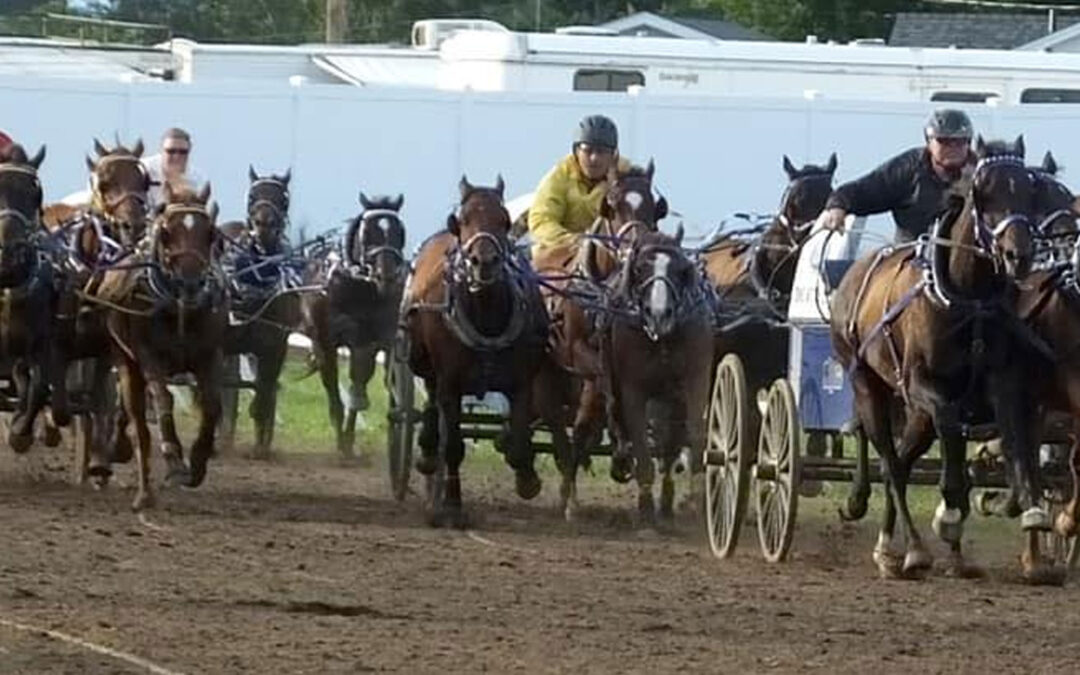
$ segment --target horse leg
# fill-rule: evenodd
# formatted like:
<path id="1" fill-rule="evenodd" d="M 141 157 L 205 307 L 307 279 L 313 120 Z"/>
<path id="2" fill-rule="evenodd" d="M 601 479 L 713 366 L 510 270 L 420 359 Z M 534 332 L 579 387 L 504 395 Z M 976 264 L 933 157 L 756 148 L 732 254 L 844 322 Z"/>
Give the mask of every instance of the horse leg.
<path id="1" fill-rule="evenodd" d="M 951 547 L 947 573 L 952 576 L 965 577 L 982 576 L 982 570 L 964 560 L 961 545 L 964 523 L 970 511 L 969 493 L 970 487 L 967 475 L 966 450 L 966 443 L 963 437 L 955 433 L 941 435 L 942 454 L 944 462 L 941 487 L 943 498 L 936 509 L 932 521 L 932 530 Z M 933 442 L 931 438 L 927 445 Z"/>
<path id="2" fill-rule="evenodd" d="M 62 341 L 55 336 L 48 340 L 48 345 L 43 351 L 43 376 L 50 388 L 50 415 L 52 423 L 57 427 L 67 427 L 71 422 L 72 417 L 69 402 L 67 383 L 67 362 L 61 348 Z"/>
<path id="3" fill-rule="evenodd" d="M 893 578 L 900 575 L 901 561 L 893 546 L 893 541 L 897 512 L 895 494 L 892 483 L 897 458 L 893 445 L 890 410 L 890 400 L 891 392 L 883 382 L 864 365 L 853 369 L 851 380 L 855 398 L 855 412 L 864 431 L 877 448 L 881 461 L 883 482 L 885 486 L 885 507 L 877 541 L 872 556 L 883 578 Z"/>
<path id="4" fill-rule="evenodd" d="M 150 375 L 145 378 L 152 398 L 155 411 L 158 417 L 158 428 L 161 444 L 161 451 L 167 464 L 166 484 L 180 484 L 187 483 L 190 479 L 190 473 L 184 461 L 182 446 L 176 430 L 174 416 L 174 397 L 167 385 L 167 377 Z"/>
<path id="5" fill-rule="evenodd" d="M 19 410 L 15 414 L 10 427 L 8 440 L 11 448 L 17 453 L 22 454 L 29 450 L 33 442 L 33 436 L 34 428 L 37 417 L 47 402 L 48 391 L 41 366 L 36 364 L 28 367 L 26 385 L 23 393 L 19 395 L 20 401 Z"/>
<path id="6" fill-rule="evenodd" d="M 560 510 L 567 522 L 572 522 L 579 507 L 576 489 L 576 478 L 578 466 L 573 448 L 567 433 L 567 423 L 564 404 L 572 400 L 567 374 L 557 372 L 555 366 L 545 365 L 537 377 L 533 387 L 534 404 L 551 435 L 555 461 L 561 476 L 560 493 Z"/>
<path id="7" fill-rule="evenodd" d="M 356 420 L 359 413 L 369 408 L 369 401 L 367 391 L 368 383 L 373 376 L 376 368 L 376 359 L 379 348 L 378 343 L 372 343 L 362 346 L 355 346 L 350 349 L 350 388 L 349 403 L 343 429 L 343 442 L 348 448 L 348 454 L 352 455 L 355 439 Z"/>
<path id="8" fill-rule="evenodd" d="M 599 388 L 594 380 L 587 379 L 582 382 L 574 419 L 572 433 L 574 460 L 578 467 L 588 469 L 591 465 L 591 456 L 593 451 L 598 448 L 602 439 L 602 433 L 604 425 L 606 403 L 604 394 Z"/>
<path id="9" fill-rule="evenodd" d="M 273 345 L 273 349 L 267 349 L 258 357 L 255 385 L 255 391 L 252 409 L 255 429 L 255 439 L 254 456 L 259 459 L 270 458 L 276 421 L 276 408 L 278 392 L 278 382 L 287 354 L 288 343 L 283 339 Z M 223 416 L 227 416 L 227 412 L 222 411 Z"/>
<path id="10" fill-rule="evenodd" d="M 624 392 L 616 390 L 613 382 L 609 390 L 605 394 L 605 399 L 609 431 L 612 437 L 612 447 L 610 474 L 612 479 L 619 483 L 627 483 L 633 477 L 635 461 L 633 441 L 629 431 L 630 422 L 626 418 L 623 408 L 624 404 L 622 400 Z M 643 402 L 636 414 L 644 418 L 645 412 Z"/>
<path id="11" fill-rule="evenodd" d="M 191 448 L 190 459 L 190 471 L 186 486 L 192 488 L 200 486 L 205 478 L 209 458 L 213 455 L 215 433 L 221 413 L 221 377 L 222 359 L 220 352 L 203 364 L 194 373 L 196 381 L 196 394 L 200 418 L 196 439 Z M 259 367 L 261 376 L 263 363 L 260 358 Z"/>
<path id="12" fill-rule="evenodd" d="M 638 487 L 638 514 L 640 523 L 645 526 L 653 526 L 656 517 L 653 490 L 653 485 L 655 478 L 655 466 L 647 440 L 648 419 L 646 415 L 647 397 L 641 388 L 629 382 L 630 386 L 624 386 L 620 394 L 622 417 L 625 423 L 629 448 L 634 464 L 634 474 Z"/>
<path id="13" fill-rule="evenodd" d="M 430 515 L 430 523 L 438 528 L 447 518 L 453 526 L 462 527 L 466 524 L 462 504 L 459 469 L 464 457 L 464 443 L 461 433 L 461 395 L 444 380 L 440 380 L 436 391 L 439 429 L 438 452 L 446 470 L 445 483 L 441 504 L 434 504 L 436 510 Z"/>
<path id="14" fill-rule="evenodd" d="M 1080 435 L 1074 429 L 1068 469 L 1071 480 L 1071 498 L 1058 515 L 1053 526 L 1055 531 L 1060 537 L 1069 538 L 1077 536 L 1078 528 L 1078 522 L 1080 522 Z"/>
<path id="15" fill-rule="evenodd" d="M 425 380 L 425 389 L 427 393 L 424 407 L 421 413 L 420 428 L 417 438 L 417 443 L 421 451 L 421 455 L 416 462 L 416 468 L 419 473 L 425 476 L 432 476 L 437 470 L 439 466 L 439 413 L 435 398 L 437 387 L 435 380 Z"/>
<path id="16" fill-rule="evenodd" d="M 222 388 L 222 412 L 220 424 L 220 444 L 225 454 L 231 454 L 235 448 L 236 428 L 238 418 L 239 400 L 239 388 L 235 386 L 230 386 Z M 240 355 L 230 355 L 225 357 L 223 369 L 230 383 L 240 384 Z M 258 424 L 256 420 L 256 436 L 258 436 Z M 256 399 L 259 391 L 256 389 Z"/>
<path id="17" fill-rule="evenodd" d="M 120 389 L 123 408 L 134 425 L 138 443 L 137 463 L 138 473 L 138 485 L 133 505 L 136 512 L 153 506 L 154 498 L 149 481 L 151 438 L 146 419 L 146 381 L 136 362 L 126 361 L 120 367 Z"/>
<path id="18" fill-rule="evenodd" d="M 535 498 L 542 490 L 542 483 L 535 469 L 535 454 L 533 450 L 531 437 L 532 405 L 531 387 L 533 383 L 529 378 L 525 378 L 518 386 L 510 399 L 510 445 L 506 460 L 515 472 L 515 485 L 518 496 L 523 499 L 528 500 Z"/>
<path id="19" fill-rule="evenodd" d="M 109 415 L 116 398 L 116 388 L 110 386 L 109 378 L 111 365 L 106 359 L 93 358 L 81 361 L 76 365 L 84 388 L 88 395 L 87 408 L 81 413 L 76 421 L 77 427 L 77 441 L 82 447 L 80 451 L 86 464 L 86 473 L 93 481 L 94 487 L 101 488 L 106 486 L 112 473 L 110 453 L 106 450 L 109 440 L 108 436 L 111 420 Z"/>
<path id="20" fill-rule="evenodd" d="M 1026 390 L 1021 363 L 1011 368 L 991 369 L 987 376 L 989 393 L 1000 431 L 1003 452 L 1011 468 L 1013 490 L 1017 493 L 1022 511 L 1021 527 L 1027 533 L 1025 549 L 1021 557 L 1022 574 L 1031 583 L 1057 583 L 1064 578 L 1049 562 L 1043 560 L 1039 548 L 1038 532 L 1051 529 L 1050 516 L 1042 504 L 1041 478 L 1037 458 L 1038 446 L 1036 429 L 1041 427 L 1035 407 L 1036 403 Z"/>
<path id="21" fill-rule="evenodd" d="M 346 457 L 350 456 L 351 448 L 344 446 L 342 433 L 344 417 L 344 411 L 339 388 L 337 350 L 331 345 L 327 345 L 316 350 L 316 358 L 322 383 L 327 396 L 328 408 L 330 420 L 334 430 L 338 451 Z"/>
<path id="22" fill-rule="evenodd" d="M 840 518 L 845 521 L 854 521 L 859 520 L 865 516 L 867 512 L 871 493 L 871 483 L 869 473 L 869 444 L 865 431 L 860 427 L 855 430 L 856 442 L 856 466 L 854 479 L 850 486 L 849 493 L 846 503 L 839 508 Z"/>

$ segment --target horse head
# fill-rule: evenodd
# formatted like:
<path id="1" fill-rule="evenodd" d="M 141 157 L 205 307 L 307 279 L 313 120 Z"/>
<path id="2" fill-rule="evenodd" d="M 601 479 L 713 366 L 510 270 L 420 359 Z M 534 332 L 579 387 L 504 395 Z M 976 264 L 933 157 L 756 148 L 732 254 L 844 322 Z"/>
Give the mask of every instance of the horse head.
<path id="1" fill-rule="evenodd" d="M 347 255 L 350 262 L 363 268 L 380 293 L 385 293 L 402 281 L 408 269 L 405 258 L 404 250 L 406 235 L 405 228 L 400 212 L 405 198 L 401 193 L 393 198 L 387 196 L 369 197 L 361 191 L 358 198 L 363 211 L 351 223 L 346 239 Z"/>
<path id="2" fill-rule="evenodd" d="M 791 239 L 796 245 L 801 244 L 809 232 L 810 226 L 823 210 L 832 191 L 832 182 L 838 163 L 836 154 L 832 152 L 825 166 L 809 164 L 797 169 L 786 154 L 783 158 L 783 167 L 789 181 L 781 200 L 778 220 L 787 230 Z"/>
<path id="3" fill-rule="evenodd" d="M 494 187 L 473 186 L 464 175 L 459 184 L 461 198 L 458 212 L 449 216 L 447 222 L 447 230 L 456 237 L 464 266 L 465 276 L 470 290 L 475 291 L 491 285 L 504 279 L 510 254 L 509 233 L 512 219 L 504 206 L 504 183 L 500 174 Z"/>
<path id="4" fill-rule="evenodd" d="M 697 266 L 683 250 L 681 244 L 683 233 L 681 227 L 673 237 L 660 232 L 645 233 L 636 240 L 625 261 L 620 282 L 621 293 L 640 314 L 645 333 L 653 341 L 661 340 L 671 335 L 680 325 L 687 312 L 694 303 L 700 282 Z"/>
<path id="5" fill-rule="evenodd" d="M 1034 260 L 1035 245 L 1033 231 L 1039 210 L 1040 179 L 1024 163 L 1024 143 L 1022 135 L 1011 143 L 1004 141 L 986 141 L 980 136 L 976 139 L 975 148 L 977 163 L 971 180 L 970 197 L 978 245 L 1002 262 L 1006 272 L 1010 277 L 1021 278 L 1031 270 Z"/>
<path id="6" fill-rule="evenodd" d="M 1076 196 L 1056 177 L 1059 167 L 1052 153 L 1048 151 L 1045 155 L 1041 165 L 1028 167 L 1038 179 L 1036 200 L 1037 208 L 1037 221 L 1036 236 L 1043 242 L 1039 248 L 1051 262 L 1060 262 L 1069 260 L 1072 250 L 1071 239 L 1075 238 L 1078 231 L 1077 219 L 1080 215 L 1076 208 Z"/>
<path id="7" fill-rule="evenodd" d="M 620 175 L 614 168 L 609 174 L 607 182 L 609 187 L 600 206 L 600 215 L 605 220 L 612 235 L 618 240 L 631 240 L 641 233 L 649 231 L 655 232 L 658 228 L 658 222 L 668 214 L 668 206 L 665 197 L 654 198 L 652 182 L 655 170 L 655 164 L 651 159 L 645 168 L 635 166 Z"/>
<path id="8" fill-rule="evenodd" d="M 216 204 L 209 205 L 210 185 L 206 184 L 198 193 L 185 190 L 175 192 L 167 183 L 163 188 L 163 202 L 159 209 L 152 236 L 152 255 L 171 292 L 182 304 L 197 305 L 208 296 L 208 284 L 213 268 L 217 239 L 221 236 L 215 224 L 218 213 Z"/>
<path id="9" fill-rule="evenodd" d="M 94 143 L 97 159 L 86 158 L 87 166 L 91 173 L 92 208 L 115 230 L 114 234 L 124 246 L 132 247 L 144 237 L 148 222 L 148 193 L 151 186 L 151 180 L 141 160 L 144 149 L 142 141 L 137 141 L 134 147 L 129 149 L 119 143 L 112 149 L 107 148 L 95 138 Z"/>
<path id="10" fill-rule="evenodd" d="M 45 146 L 41 147 L 36 155 L 28 157 L 23 147 L 16 143 L 0 152 L 0 287 L 10 287 L 19 285 L 27 279 L 32 271 L 35 259 L 33 236 L 39 227 L 43 198 L 43 191 L 37 174 L 45 155 Z"/>
<path id="11" fill-rule="evenodd" d="M 286 234 L 290 199 L 289 186 L 291 178 L 291 168 L 281 175 L 269 174 L 260 177 L 251 165 L 249 167 L 249 183 L 247 209 L 247 227 L 248 233 L 259 252 L 264 255 L 274 255 L 280 253 Z"/>

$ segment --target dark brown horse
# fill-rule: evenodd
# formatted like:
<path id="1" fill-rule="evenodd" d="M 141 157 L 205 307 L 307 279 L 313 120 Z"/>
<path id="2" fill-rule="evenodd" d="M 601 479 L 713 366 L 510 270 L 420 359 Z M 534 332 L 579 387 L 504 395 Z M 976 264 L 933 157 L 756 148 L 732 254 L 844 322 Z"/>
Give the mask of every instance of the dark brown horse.
<path id="1" fill-rule="evenodd" d="M 942 217 L 923 256 L 914 245 L 882 250 L 857 261 L 841 282 L 833 298 L 831 320 L 834 349 L 851 374 L 858 422 L 879 451 L 886 488 L 886 508 L 874 557 L 883 575 L 918 575 L 928 569 L 932 560 L 911 520 L 906 501 L 906 486 L 913 463 L 928 450 L 936 435 L 941 441 L 943 460 L 943 499 L 934 516 L 934 531 L 951 546 L 950 570 L 961 575 L 972 571 L 961 552 L 963 521 L 969 512 L 965 434 L 992 419 L 997 425 L 1009 465 L 1010 483 L 1016 487 L 1023 510 L 1022 527 L 1031 533 L 1049 527 L 1049 514 L 1040 506 L 1041 490 L 1035 433 L 1037 399 L 1029 391 L 1034 379 L 1028 373 L 1032 348 L 1017 324 L 1013 280 L 1025 276 L 1034 258 L 1032 234 L 1038 212 L 1039 178 L 1023 164 L 1023 138 L 1012 144 L 976 139 L 977 166 L 966 198 L 954 197 L 949 213 Z M 1023 556 L 1024 574 L 1035 581 L 1046 577 L 1033 534 Z M 903 561 L 891 549 L 897 514 L 908 544 Z M 853 486 L 854 511 L 864 511 L 867 494 Z"/>
<path id="2" fill-rule="evenodd" d="M 146 265 L 109 270 L 95 292 L 100 301 L 111 303 L 106 326 L 113 340 L 119 372 L 121 397 L 126 419 L 121 419 L 116 433 L 125 434 L 128 419 L 134 425 L 138 443 L 139 484 L 133 507 L 138 510 L 152 505 L 153 497 L 149 482 L 151 440 L 146 418 L 147 388 L 152 396 L 162 442 L 162 449 L 169 468 L 169 479 L 194 487 L 202 483 L 213 448 L 215 429 L 221 409 L 222 346 L 227 318 L 223 284 L 215 257 L 220 235 L 214 223 L 217 213 L 216 206 L 208 206 L 210 185 L 197 194 L 188 192 L 173 193 L 169 186 L 163 186 L 163 200 L 152 229 L 135 258 Z M 190 466 L 186 466 L 173 415 L 173 397 L 167 386 L 170 376 L 191 372 L 196 379 L 196 396 L 200 414 L 197 437 L 191 448 Z"/>
<path id="3" fill-rule="evenodd" d="M 534 394 L 538 411 L 546 418 L 557 417 L 564 408 L 571 411 L 573 431 L 573 456 L 556 458 L 563 479 L 561 487 L 561 509 L 568 520 L 572 520 L 576 507 L 576 476 L 578 467 L 588 464 L 590 451 L 598 445 L 604 425 L 606 405 L 600 378 L 603 373 L 592 317 L 604 297 L 597 293 L 598 285 L 588 276 L 587 263 L 598 278 L 606 280 L 618 269 L 620 256 L 627 253 L 639 235 L 657 230 L 659 220 L 666 216 L 668 208 L 665 197 L 655 197 L 652 182 L 655 166 L 651 160 L 646 168 L 634 167 L 622 174 L 612 173 L 608 179 L 609 188 L 600 207 L 600 217 L 582 244 L 541 250 L 534 258 L 534 269 L 547 280 L 541 290 L 551 323 L 553 372 L 545 369 L 538 378 Z"/>
<path id="4" fill-rule="evenodd" d="M 15 144 L 0 152 L 0 359 L 13 380 L 18 400 L 8 435 L 9 445 L 17 452 L 25 452 L 32 444 L 35 419 L 51 398 L 55 421 L 62 426 L 70 422 L 70 417 L 54 318 L 59 307 L 53 268 L 42 256 L 44 232 L 41 228 L 43 194 L 38 172 L 46 154 L 43 146 L 34 157 L 28 157 L 22 146 Z"/>
<path id="5" fill-rule="evenodd" d="M 305 273 L 306 284 L 324 286 L 323 293 L 304 295 L 302 302 L 303 331 L 313 342 L 313 366 L 320 374 L 327 396 L 330 419 L 335 431 L 338 450 L 347 457 L 352 457 L 358 413 L 369 408 L 367 386 L 375 371 L 378 351 L 388 352 L 394 338 L 408 267 L 404 254 L 406 231 L 400 213 L 404 200 L 403 195 L 370 199 L 360 192 L 361 213 L 350 221 L 341 250 L 315 259 Z M 350 387 L 347 398 L 347 406 L 343 406 L 338 377 L 338 349 L 343 346 L 349 349 Z"/>
<path id="6" fill-rule="evenodd" d="M 532 415 L 531 388 L 545 357 L 547 320 L 531 270 L 525 260 L 512 249 L 508 236 L 511 222 L 503 203 L 503 183 L 501 176 L 494 188 L 472 186 L 464 176 L 460 183 L 460 208 L 448 218 L 446 230 L 435 235 L 422 244 L 403 302 L 405 331 L 409 342 L 409 363 L 413 372 L 424 380 L 428 394 L 419 441 L 422 453 L 416 468 L 427 477 L 429 521 L 438 526 L 446 517 L 455 525 L 464 525 L 459 469 L 464 456 L 464 443 L 460 429 L 462 397 L 467 394 L 481 396 L 488 392 L 500 392 L 510 399 L 510 443 L 506 452 L 508 464 L 515 470 L 517 493 L 526 500 L 537 496 L 542 485 L 533 465 L 530 425 Z"/>
<path id="7" fill-rule="evenodd" d="M 648 438 L 651 427 L 663 478 L 659 514 L 665 520 L 673 518 L 674 496 L 673 468 L 682 448 L 704 448 L 704 419 L 713 358 L 713 296 L 696 263 L 681 248 L 682 229 L 673 237 L 655 231 L 638 234 L 615 276 L 606 282 L 611 289 L 600 331 L 603 378 L 607 395 L 609 424 L 617 444 L 612 456 L 613 474 L 631 471 L 639 487 L 638 514 L 644 524 L 653 523 L 656 513 L 652 486 L 655 479 L 654 453 Z"/>
<path id="8" fill-rule="evenodd" d="M 290 170 L 281 175 L 260 176 L 249 166 L 248 216 L 246 222 L 222 224 L 221 229 L 230 237 L 223 259 L 229 287 L 230 320 L 224 345 L 228 383 L 224 390 L 222 422 L 222 444 L 229 449 L 234 443 L 238 393 L 240 355 L 253 355 L 255 362 L 254 397 L 249 410 L 255 427 L 254 457 L 263 458 L 270 456 L 275 424 L 278 380 L 288 352 L 288 336 L 299 327 L 301 318 L 299 290 L 302 284 L 302 265 L 290 249 L 286 232 L 288 225 Z"/>

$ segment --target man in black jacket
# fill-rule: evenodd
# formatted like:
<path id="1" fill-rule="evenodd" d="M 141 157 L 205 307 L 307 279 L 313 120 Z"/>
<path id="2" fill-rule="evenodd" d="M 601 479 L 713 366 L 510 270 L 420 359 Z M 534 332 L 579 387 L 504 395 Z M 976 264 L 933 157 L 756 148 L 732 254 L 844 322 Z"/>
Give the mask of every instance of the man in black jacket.
<path id="1" fill-rule="evenodd" d="M 971 120 L 963 111 L 946 109 L 933 112 L 925 127 L 926 146 L 913 148 L 894 157 L 861 178 L 842 185 L 835 190 L 826 205 L 824 224 L 828 229 L 841 230 L 848 214 L 862 216 L 891 211 L 897 228 L 896 239 L 898 243 L 910 242 L 929 230 L 947 206 L 947 195 L 956 189 L 958 183 L 969 177 L 974 165 L 974 156 L 970 148 L 973 132 Z"/>

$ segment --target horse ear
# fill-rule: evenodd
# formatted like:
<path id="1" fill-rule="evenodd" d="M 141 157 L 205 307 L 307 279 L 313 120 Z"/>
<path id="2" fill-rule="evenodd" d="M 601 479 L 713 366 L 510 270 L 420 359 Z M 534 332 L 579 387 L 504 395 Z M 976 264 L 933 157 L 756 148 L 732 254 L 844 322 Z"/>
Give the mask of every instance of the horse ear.
<path id="1" fill-rule="evenodd" d="M 291 166 L 287 168 L 285 174 L 281 178 L 281 182 L 288 186 L 291 180 Z"/>
<path id="2" fill-rule="evenodd" d="M 1016 139 L 1014 143 L 1014 150 L 1021 158 L 1025 156 L 1025 145 L 1024 141 L 1023 134 L 1020 134 Z"/>
<path id="3" fill-rule="evenodd" d="M 505 184 L 504 180 L 500 172 L 497 176 L 496 183 L 494 189 L 499 196 L 501 202 L 504 198 Z"/>
<path id="4" fill-rule="evenodd" d="M 606 195 L 600 202 L 599 216 L 608 221 L 614 217 L 614 209 Z"/>
<path id="5" fill-rule="evenodd" d="M 1044 172 L 1051 175 L 1056 175 L 1058 168 L 1056 161 L 1052 154 L 1052 152 L 1048 150 L 1044 156 L 1041 167 Z"/>
<path id="6" fill-rule="evenodd" d="M 108 151 L 97 138 L 94 138 L 94 148 L 99 157 L 102 157 L 108 154 Z"/>
<path id="7" fill-rule="evenodd" d="M 46 151 L 46 146 L 42 145 L 39 150 L 37 154 L 32 157 L 27 162 L 36 169 L 40 168 L 41 165 L 45 157 Z"/>
<path id="8" fill-rule="evenodd" d="M 253 167 L 253 165 L 249 164 L 249 182 L 253 183 L 258 180 L 258 176 L 256 172 Z"/>
<path id="9" fill-rule="evenodd" d="M 136 143 L 131 152 L 135 157 L 140 158 L 143 154 L 145 148 L 143 142 L 140 137 L 136 142 Z"/>
<path id="10" fill-rule="evenodd" d="M 93 160 L 87 155 L 85 159 L 87 167 L 90 172 L 96 172 L 96 166 Z"/>
<path id="11" fill-rule="evenodd" d="M 359 191 L 359 202 L 364 210 L 371 210 L 372 206 L 370 201 L 363 191 Z"/>
<path id="12" fill-rule="evenodd" d="M 198 194 L 198 198 L 203 204 L 207 203 L 211 194 L 211 185 L 208 181 L 203 187 Z"/>
<path id="13" fill-rule="evenodd" d="M 785 153 L 782 163 L 783 169 L 789 178 L 790 180 L 794 180 L 798 173 L 798 172 L 787 155 Z"/>
<path id="14" fill-rule="evenodd" d="M 473 187 L 469 182 L 466 175 L 463 174 L 459 183 L 459 189 L 460 195 L 462 203 L 471 191 L 472 193 Z"/>
<path id="15" fill-rule="evenodd" d="M 655 170 L 655 166 L 654 159 L 650 157 L 645 173 L 651 184 L 654 174 Z"/>
<path id="16" fill-rule="evenodd" d="M 676 245 L 681 246 L 684 235 L 684 228 L 682 222 L 678 226 L 674 237 Z"/>
<path id="17" fill-rule="evenodd" d="M 393 203 L 393 210 L 398 212 L 402 208 L 404 201 L 404 195 L 400 192 L 397 197 Z"/>
<path id="18" fill-rule="evenodd" d="M 981 134 L 976 136 L 975 147 L 975 151 L 978 157 L 985 157 L 986 148 L 986 144 Z"/>
<path id="19" fill-rule="evenodd" d="M 838 160 L 837 156 L 834 151 L 830 156 L 828 162 L 826 166 L 826 172 L 832 175 L 836 171 L 838 164 Z"/>
<path id="20" fill-rule="evenodd" d="M 667 216 L 669 211 L 668 204 L 665 197 L 661 196 L 657 201 L 655 207 L 655 220 L 661 220 Z"/>
<path id="21" fill-rule="evenodd" d="M 215 201 L 211 203 L 211 204 L 208 210 L 208 214 L 211 224 L 215 223 L 219 213 L 219 204 Z"/>
<path id="22" fill-rule="evenodd" d="M 452 213 L 447 217 L 447 230 L 456 237 L 460 235 L 460 223 L 456 214 Z"/>

